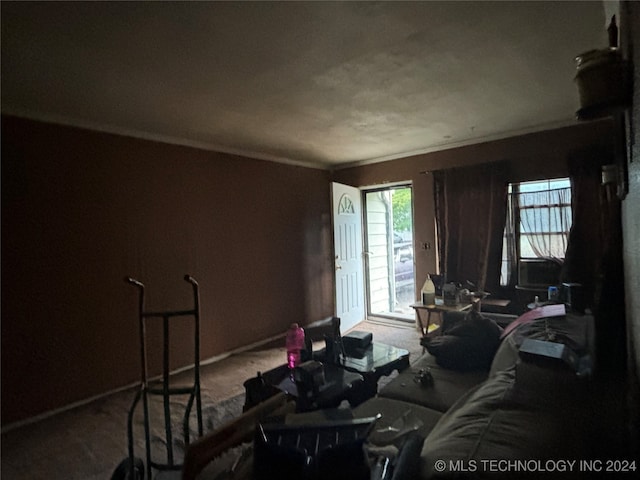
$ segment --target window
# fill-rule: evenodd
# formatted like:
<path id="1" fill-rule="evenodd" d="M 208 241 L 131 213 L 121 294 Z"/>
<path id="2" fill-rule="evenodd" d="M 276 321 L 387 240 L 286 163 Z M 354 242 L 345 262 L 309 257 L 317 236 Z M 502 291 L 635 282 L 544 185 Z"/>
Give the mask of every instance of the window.
<path id="1" fill-rule="evenodd" d="M 567 246 L 568 236 L 572 221 L 570 180 L 566 178 L 509 184 L 507 218 L 503 240 L 502 268 L 501 273 L 501 285 L 508 285 L 512 283 L 514 273 L 523 262 L 530 261 L 548 260 L 560 265 L 563 262 Z"/>

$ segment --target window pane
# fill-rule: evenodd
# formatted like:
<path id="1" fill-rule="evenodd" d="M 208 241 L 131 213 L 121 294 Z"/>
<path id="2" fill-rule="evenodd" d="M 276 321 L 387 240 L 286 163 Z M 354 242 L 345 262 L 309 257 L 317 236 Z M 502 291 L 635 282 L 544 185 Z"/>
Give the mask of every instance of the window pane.
<path id="1" fill-rule="evenodd" d="M 570 190 L 570 180 L 567 178 L 562 178 L 560 179 L 554 179 L 549 181 L 549 188 L 552 189 L 569 188 Z"/>
<path id="2" fill-rule="evenodd" d="M 548 181 L 530 182 L 523 182 L 519 184 L 519 188 L 520 192 L 535 192 L 548 189 Z"/>
<path id="3" fill-rule="evenodd" d="M 535 208 L 521 210 L 521 233 L 528 233 L 549 232 L 550 223 L 549 214 L 549 210 L 546 208 L 543 209 Z"/>
<path id="4" fill-rule="evenodd" d="M 562 259 L 565 255 L 566 249 L 566 235 L 562 234 L 528 234 L 526 235 L 521 235 L 520 242 L 520 258 L 526 258 L 549 257 Z M 534 250 L 534 244 L 536 247 Z"/>
<path id="5" fill-rule="evenodd" d="M 552 234 L 548 236 L 548 243 L 549 247 L 548 256 L 555 258 L 564 258 L 567 244 L 566 239 L 567 239 L 566 235 L 560 234 Z"/>
<path id="6" fill-rule="evenodd" d="M 527 235 L 521 235 L 520 242 L 520 258 L 533 258 L 537 257 L 532 247 Z"/>
<path id="7" fill-rule="evenodd" d="M 565 255 L 569 230 L 572 222 L 571 199 L 571 185 L 568 177 L 538 181 L 509 184 L 508 193 L 509 211 L 514 211 L 514 216 L 512 221 L 507 220 L 503 239 L 507 240 L 507 232 L 512 232 L 515 243 L 519 248 L 519 258 L 509 258 L 509 248 L 513 248 L 513 244 L 503 243 L 501 284 L 506 285 L 508 281 L 508 274 L 510 262 L 518 261 L 523 258 L 548 258 L 563 259 Z"/>
<path id="8" fill-rule="evenodd" d="M 550 209 L 550 231 L 555 232 L 568 232 L 570 228 L 571 221 L 571 217 L 570 208 L 564 207 L 554 207 Z"/>
<path id="9" fill-rule="evenodd" d="M 520 192 L 537 192 L 570 187 L 570 180 L 567 178 L 561 178 L 557 179 L 545 180 L 540 181 L 524 182 L 518 184 Z"/>

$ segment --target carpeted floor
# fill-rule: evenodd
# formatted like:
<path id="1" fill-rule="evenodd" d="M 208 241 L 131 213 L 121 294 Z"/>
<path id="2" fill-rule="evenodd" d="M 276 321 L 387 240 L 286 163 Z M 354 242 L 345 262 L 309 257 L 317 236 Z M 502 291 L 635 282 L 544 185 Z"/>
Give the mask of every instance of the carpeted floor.
<path id="1" fill-rule="evenodd" d="M 126 418 L 135 392 L 131 389 L 99 399 L 83 406 L 51 416 L 43 420 L 4 432 L 1 437 L 1 478 L 11 480 L 63 479 L 68 480 L 109 480 L 115 468 L 127 454 Z M 202 366 L 201 380 L 204 424 L 205 432 L 210 431 L 241 414 L 244 401 L 244 391 L 243 382 L 260 371 L 265 371 L 284 363 L 285 353 L 283 346 L 243 352 L 214 363 Z M 409 350 L 411 360 L 415 361 L 422 353 L 418 332 L 412 324 L 367 321 L 357 325 L 354 329 L 372 332 L 374 341 L 388 344 Z M 134 435 L 137 455 L 143 457 L 144 445 L 142 412 L 139 404 L 134 423 Z M 151 426 L 154 432 L 163 432 L 162 414 L 152 414 L 163 410 L 158 397 L 151 397 L 155 403 L 151 406 L 152 416 Z M 154 435 L 151 442 L 156 452 L 164 452 L 161 435 Z M 180 382 L 180 375 L 175 379 Z M 183 376 L 188 377 L 187 371 Z"/>

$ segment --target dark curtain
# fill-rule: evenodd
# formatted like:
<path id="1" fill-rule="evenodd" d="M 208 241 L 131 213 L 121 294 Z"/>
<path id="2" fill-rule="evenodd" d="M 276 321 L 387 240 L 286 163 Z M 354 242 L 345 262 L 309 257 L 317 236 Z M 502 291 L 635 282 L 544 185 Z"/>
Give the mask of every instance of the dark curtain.
<path id="1" fill-rule="evenodd" d="M 624 299 L 624 281 L 622 251 L 621 206 L 620 202 L 615 193 L 615 186 L 605 187 L 601 186 L 601 176 L 602 166 L 614 162 L 610 152 L 589 151 L 576 154 L 569 159 L 569 169 L 572 187 L 572 199 L 573 221 L 563 268 L 561 275 L 563 282 L 578 283 L 582 285 L 586 305 L 593 311 L 596 322 L 596 345 L 599 368 L 605 371 L 623 371 L 626 353 Z"/>
<path id="2" fill-rule="evenodd" d="M 601 191 L 601 162 L 596 158 L 583 158 L 576 156 L 569 159 L 569 168 L 571 183 L 573 221 L 561 276 L 562 282 L 573 282 L 581 284 L 584 290 L 585 299 L 594 299 L 597 273 L 600 267 L 603 247 L 603 228 L 602 224 L 603 208 Z M 593 305 L 593 301 L 588 301 L 589 306 Z"/>
<path id="3" fill-rule="evenodd" d="M 470 281 L 479 289 L 495 293 L 499 288 L 502 244 L 506 212 L 507 186 L 507 162 L 502 162 L 442 170 L 434 172 L 436 219 L 440 256 L 440 273 L 445 275 L 447 282 L 453 281 L 463 283 Z"/>
<path id="4" fill-rule="evenodd" d="M 571 181 L 573 222 L 571 229 L 561 277 L 563 282 L 581 283 L 588 306 L 592 307 L 597 303 L 603 283 L 605 270 L 609 268 L 607 259 L 616 247 L 621 248 L 619 236 L 620 228 L 619 221 L 620 201 L 601 185 L 602 166 L 612 162 L 611 155 L 605 153 L 599 154 L 593 151 L 576 154 L 569 158 L 569 173 Z"/>

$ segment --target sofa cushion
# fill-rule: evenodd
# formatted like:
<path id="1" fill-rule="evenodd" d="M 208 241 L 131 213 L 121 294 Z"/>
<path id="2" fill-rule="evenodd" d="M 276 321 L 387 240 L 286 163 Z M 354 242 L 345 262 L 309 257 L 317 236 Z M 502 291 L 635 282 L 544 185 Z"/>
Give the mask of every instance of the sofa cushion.
<path id="1" fill-rule="evenodd" d="M 567 314 L 566 316 L 537 319 L 520 325 L 507 335 L 501 342 L 495 354 L 488 377 L 493 377 L 496 373 L 514 366 L 519 360 L 519 347 L 526 338 L 564 343 L 580 356 L 593 351 L 593 317 L 589 315 L 583 315 Z"/>
<path id="2" fill-rule="evenodd" d="M 436 357 L 438 365 L 450 369 L 459 371 L 488 370 L 498 347 L 500 343 L 500 336 L 502 329 L 492 320 L 475 311 L 472 311 L 466 314 L 464 318 L 448 328 L 444 334 L 436 337 L 425 337 L 423 344 L 430 353 Z"/>
<path id="3" fill-rule="evenodd" d="M 468 390 L 484 381 L 487 377 L 487 371 L 460 372 L 443 368 L 437 365 L 434 357 L 427 353 L 414 363 L 410 369 L 406 370 L 400 374 L 380 390 L 378 397 L 390 398 L 417 404 L 441 412 L 445 412 Z M 429 369 L 433 380 L 431 385 L 425 386 L 415 380 L 422 369 Z"/>
<path id="4" fill-rule="evenodd" d="M 558 412 L 551 409 L 537 408 L 514 401 L 514 392 L 517 388 L 515 367 L 497 373 L 481 385 L 470 391 L 446 412 L 425 440 L 421 454 L 421 479 L 458 478 L 460 474 L 449 467 L 459 461 L 466 466 L 474 465 L 477 469 L 472 478 L 495 478 L 495 473 L 483 460 L 534 460 L 580 458 L 586 455 L 582 439 L 589 437 L 580 430 L 579 418 L 566 410 Z M 446 467 L 443 472 L 436 468 L 436 460 L 444 460 Z"/>

